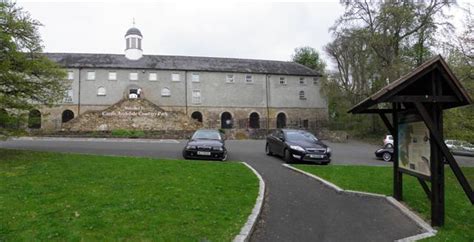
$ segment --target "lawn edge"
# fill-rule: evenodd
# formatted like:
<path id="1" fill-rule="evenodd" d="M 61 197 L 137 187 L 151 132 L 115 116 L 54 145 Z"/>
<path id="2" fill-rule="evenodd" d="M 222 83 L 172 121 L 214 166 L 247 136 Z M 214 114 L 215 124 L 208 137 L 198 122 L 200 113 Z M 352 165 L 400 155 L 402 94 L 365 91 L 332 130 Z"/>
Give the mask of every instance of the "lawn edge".
<path id="1" fill-rule="evenodd" d="M 397 208 L 407 217 L 415 222 L 418 226 L 422 228 L 425 232 L 419 234 L 396 240 L 394 241 L 401 242 L 416 241 L 422 239 L 430 237 L 435 236 L 438 230 L 433 229 L 430 225 L 414 212 L 404 205 L 397 200 L 390 196 L 386 196 L 386 195 L 367 192 L 363 192 L 350 190 L 345 190 L 334 184 L 320 177 L 310 173 L 297 168 L 288 164 L 282 164 L 282 166 L 315 179 L 321 183 L 335 190 L 339 193 L 343 193 L 360 196 L 384 198 L 392 205 Z"/>
<path id="2" fill-rule="evenodd" d="M 242 161 L 242 165 L 243 164 L 255 174 L 259 180 L 259 190 L 257 198 L 253 209 L 247 220 L 247 221 L 241 229 L 238 235 L 237 234 L 233 240 L 233 242 L 245 242 L 249 240 L 250 236 L 254 229 L 257 221 L 261 213 L 263 205 L 265 190 L 265 183 L 263 179 L 259 173 L 251 166 L 247 163 Z"/>

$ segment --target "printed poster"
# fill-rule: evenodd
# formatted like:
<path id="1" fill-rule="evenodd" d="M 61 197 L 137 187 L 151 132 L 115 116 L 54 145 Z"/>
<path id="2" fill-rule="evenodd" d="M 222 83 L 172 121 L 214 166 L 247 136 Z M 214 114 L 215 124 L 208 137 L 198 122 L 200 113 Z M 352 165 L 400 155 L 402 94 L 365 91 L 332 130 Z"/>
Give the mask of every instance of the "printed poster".
<path id="1" fill-rule="evenodd" d="M 430 157 L 431 153 L 430 148 L 430 144 L 429 131 L 425 124 L 421 121 L 413 122 L 399 123 L 398 130 L 398 139 L 399 143 L 398 148 L 398 153 L 399 167 L 403 169 L 427 176 L 430 176 Z"/>

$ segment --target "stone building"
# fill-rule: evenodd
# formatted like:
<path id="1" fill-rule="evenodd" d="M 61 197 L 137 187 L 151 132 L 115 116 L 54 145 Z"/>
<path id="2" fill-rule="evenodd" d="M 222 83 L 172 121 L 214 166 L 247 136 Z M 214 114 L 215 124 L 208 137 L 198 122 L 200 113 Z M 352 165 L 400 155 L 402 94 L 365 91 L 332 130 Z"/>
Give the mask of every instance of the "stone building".
<path id="1" fill-rule="evenodd" d="M 132 27 L 125 33 L 125 54 L 88 54 L 66 53 L 46 53 L 48 57 L 68 70 L 67 80 L 71 85 L 63 102 L 56 107 L 34 110 L 30 117 L 40 117 L 41 124 L 30 127 L 51 130 L 72 129 L 70 130 L 109 130 L 117 128 L 150 129 L 194 129 L 198 127 L 244 129 L 270 129 L 278 127 L 297 126 L 308 128 L 327 119 L 327 103 L 320 93 L 319 73 L 297 63 L 280 61 L 205 57 L 150 55 L 143 55 L 143 36 L 138 28 Z M 143 125 L 156 119 L 158 113 L 166 113 L 158 123 L 168 123 L 165 125 Z M 147 112 L 141 107 L 146 102 Z M 184 123 L 193 125 L 188 126 L 178 125 Z M 136 120 L 141 116 L 141 122 Z"/>

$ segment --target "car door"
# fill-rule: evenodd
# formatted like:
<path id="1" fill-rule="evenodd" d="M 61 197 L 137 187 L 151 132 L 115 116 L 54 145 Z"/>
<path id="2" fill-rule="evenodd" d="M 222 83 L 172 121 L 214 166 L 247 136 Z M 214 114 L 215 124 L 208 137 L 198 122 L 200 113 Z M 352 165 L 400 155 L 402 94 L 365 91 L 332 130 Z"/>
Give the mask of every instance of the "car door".
<path id="1" fill-rule="evenodd" d="M 267 144 L 268 144 L 270 149 L 272 153 L 277 153 L 276 148 L 276 144 L 277 140 L 276 135 L 277 137 L 277 131 L 272 132 L 270 135 L 267 136 Z"/>
<path id="2" fill-rule="evenodd" d="M 284 133 L 280 130 L 278 131 L 277 131 L 275 139 L 275 147 L 274 151 L 279 155 L 283 156 L 284 154 L 284 146 L 285 148 L 284 139 Z"/>

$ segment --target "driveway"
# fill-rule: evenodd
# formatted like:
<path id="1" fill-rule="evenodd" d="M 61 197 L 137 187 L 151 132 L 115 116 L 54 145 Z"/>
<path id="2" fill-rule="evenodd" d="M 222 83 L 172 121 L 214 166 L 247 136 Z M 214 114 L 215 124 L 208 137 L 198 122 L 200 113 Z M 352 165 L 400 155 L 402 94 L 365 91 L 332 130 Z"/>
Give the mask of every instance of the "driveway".
<path id="1" fill-rule="evenodd" d="M 267 185 L 266 197 L 262 216 L 251 239 L 253 241 L 391 241 L 411 236 L 421 232 L 420 228 L 411 220 L 406 217 L 384 199 L 362 197 L 344 194 L 339 194 L 308 177 L 282 167 L 282 159 L 267 156 L 263 153 L 265 142 L 261 140 L 249 140 L 247 141 L 227 141 L 227 146 L 229 150 L 229 160 L 246 161 L 261 174 Z M 77 140 L 71 139 L 53 140 L 13 140 L 5 142 L 0 142 L 0 147 L 10 148 L 85 153 L 156 157 L 165 158 L 181 158 L 181 150 L 184 145 L 184 141 L 153 141 L 127 140 L 116 141 L 110 140 Z M 349 144 L 330 144 L 333 149 L 334 157 L 333 163 L 340 164 L 391 165 L 373 158 L 373 152 L 378 147 L 362 143 L 353 142 Z M 467 164 L 474 163 L 474 159 L 467 159 Z"/>

